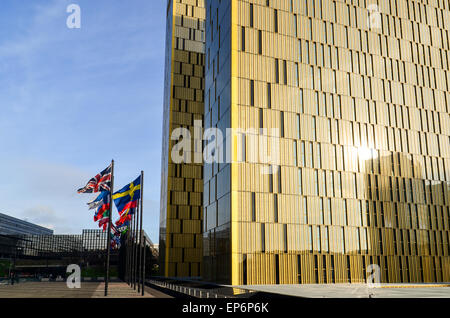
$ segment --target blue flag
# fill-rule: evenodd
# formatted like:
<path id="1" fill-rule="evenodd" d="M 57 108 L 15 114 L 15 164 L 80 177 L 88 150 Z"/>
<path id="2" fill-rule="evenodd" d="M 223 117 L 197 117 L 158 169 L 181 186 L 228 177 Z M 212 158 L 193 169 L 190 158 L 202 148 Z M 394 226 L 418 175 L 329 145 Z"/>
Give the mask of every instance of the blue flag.
<path id="1" fill-rule="evenodd" d="M 136 207 L 137 203 L 141 196 L 141 175 L 138 178 L 115 193 L 113 195 L 113 199 L 116 206 L 120 215 L 124 214 L 126 212 L 131 209 Z"/>

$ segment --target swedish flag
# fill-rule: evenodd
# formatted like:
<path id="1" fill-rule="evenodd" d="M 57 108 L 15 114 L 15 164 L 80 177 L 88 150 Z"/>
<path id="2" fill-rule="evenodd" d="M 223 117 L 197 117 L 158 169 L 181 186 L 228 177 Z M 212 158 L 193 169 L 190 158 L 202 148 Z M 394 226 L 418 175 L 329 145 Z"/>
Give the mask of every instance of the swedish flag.
<path id="1" fill-rule="evenodd" d="M 128 212 L 128 214 L 133 214 L 134 211 L 129 211 L 137 207 L 137 202 L 141 196 L 141 175 L 138 178 L 120 190 L 113 194 L 113 199 L 116 206 L 120 215 Z"/>

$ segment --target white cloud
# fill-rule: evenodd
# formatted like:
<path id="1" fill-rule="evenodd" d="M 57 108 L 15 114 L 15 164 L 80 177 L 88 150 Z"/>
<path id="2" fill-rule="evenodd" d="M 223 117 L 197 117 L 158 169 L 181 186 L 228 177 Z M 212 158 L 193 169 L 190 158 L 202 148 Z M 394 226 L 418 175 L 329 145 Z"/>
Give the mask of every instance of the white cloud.
<path id="1" fill-rule="evenodd" d="M 92 212 L 87 210 L 86 204 L 92 196 L 76 194 L 76 190 L 84 185 L 93 176 L 79 168 L 70 165 L 53 162 L 26 160 L 7 161 L 3 157 L 0 167 L 0 173 L 4 180 L 9 180 L 13 182 L 1 182 L 0 189 L 3 195 L 3 208 L 5 213 L 14 217 L 25 218 L 30 222 L 55 229 L 55 233 L 71 234 L 80 232 L 82 228 L 91 228 L 96 226 L 92 220 Z"/>
<path id="2" fill-rule="evenodd" d="M 52 207 L 44 206 L 37 206 L 35 207 L 27 209 L 21 213 L 23 219 L 29 222 L 52 229 L 54 230 L 56 226 L 65 220 L 56 214 Z"/>

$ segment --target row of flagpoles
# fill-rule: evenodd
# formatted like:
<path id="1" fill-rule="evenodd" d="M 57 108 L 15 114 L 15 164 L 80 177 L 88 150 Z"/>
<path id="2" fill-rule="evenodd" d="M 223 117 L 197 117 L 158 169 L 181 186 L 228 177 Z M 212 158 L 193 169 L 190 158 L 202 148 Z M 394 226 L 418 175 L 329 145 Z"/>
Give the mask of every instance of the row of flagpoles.
<path id="1" fill-rule="evenodd" d="M 146 239 L 143 233 L 142 227 L 143 219 L 143 189 L 144 173 L 142 170 L 140 176 L 132 182 L 123 187 L 122 189 L 114 193 L 113 189 L 114 185 L 114 160 L 112 160 L 111 165 L 95 176 L 91 178 L 84 188 L 78 189 L 78 193 L 100 193 L 96 198 L 87 203 L 90 210 L 95 210 L 94 218 L 94 222 L 98 222 L 98 226 L 103 228 L 104 232 L 107 228 L 106 243 L 106 262 L 105 285 L 105 296 L 108 296 L 108 289 L 110 269 L 110 251 L 114 248 L 120 248 L 121 243 L 126 240 L 126 280 L 129 285 L 136 289 L 144 295 L 145 261 L 145 257 Z M 112 223 L 112 200 L 116 206 L 120 217 L 113 225 Z"/>
<path id="2" fill-rule="evenodd" d="M 130 286 L 136 290 L 136 286 L 140 293 L 144 296 L 145 270 L 146 244 L 146 238 L 142 230 L 142 224 L 143 220 L 142 213 L 143 211 L 142 200 L 139 200 L 141 204 L 137 206 L 137 210 L 136 217 L 132 217 L 130 221 L 130 228 L 127 236 L 126 253 L 126 266 L 125 280 Z M 140 229 L 138 231 L 134 230 L 138 228 Z"/>

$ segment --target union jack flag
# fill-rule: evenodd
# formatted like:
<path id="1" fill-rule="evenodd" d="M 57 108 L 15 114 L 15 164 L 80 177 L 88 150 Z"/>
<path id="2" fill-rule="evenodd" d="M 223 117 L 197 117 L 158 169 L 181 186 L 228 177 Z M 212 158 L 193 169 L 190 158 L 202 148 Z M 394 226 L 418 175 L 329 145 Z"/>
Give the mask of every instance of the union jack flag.
<path id="1" fill-rule="evenodd" d="M 84 188 L 78 189 L 78 193 L 95 193 L 101 191 L 105 191 L 110 192 L 111 180 L 112 165 L 110 165 L 110 166 L 94 177 L 94 178 L 90 179 L 86 186 Z"/>

